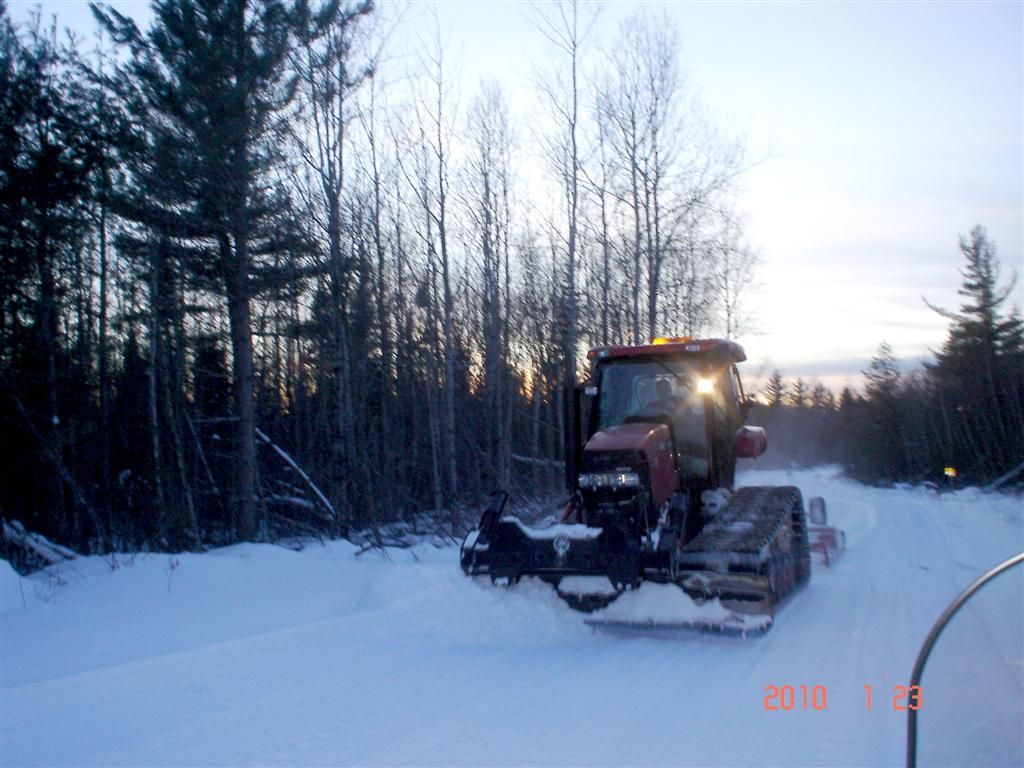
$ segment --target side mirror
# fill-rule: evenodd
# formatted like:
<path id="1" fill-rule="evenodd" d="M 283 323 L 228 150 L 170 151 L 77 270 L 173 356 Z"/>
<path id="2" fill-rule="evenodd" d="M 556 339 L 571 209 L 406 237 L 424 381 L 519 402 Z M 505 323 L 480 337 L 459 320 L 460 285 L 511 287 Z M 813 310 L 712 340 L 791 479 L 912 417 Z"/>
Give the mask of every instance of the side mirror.
<path id="1" fill-rule="evenodd" d="M 767 438 L 764 428 L 753 426 L 743 426 L 735 433 L 735 450 L 738 458 L 756 458 L 763 454 L 767 447 Z"/>

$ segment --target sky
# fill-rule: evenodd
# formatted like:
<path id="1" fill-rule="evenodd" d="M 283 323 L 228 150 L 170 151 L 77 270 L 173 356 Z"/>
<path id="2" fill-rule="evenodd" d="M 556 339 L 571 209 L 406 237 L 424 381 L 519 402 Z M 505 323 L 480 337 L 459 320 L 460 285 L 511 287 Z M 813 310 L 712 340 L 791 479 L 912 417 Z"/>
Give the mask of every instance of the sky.
<path id="1" fill-rule="evenodd" d="M 758 292 L 749 298 L 755 330 L 740 337 L 747 351 L 746 379 L 756 382 L 777 368 L 787 377 L 817 378 L 833 388 L 856 384 L 882 340 L 888 341 L 907 370 L 942 346 L 948 322 L 925 305 L 924 300 L 955 310 L 962 262 L 956 239 L 977 224 L 984 225 L 997 248 L 1005 281 L 1024 270 L 1024 3 L 835 3 L 675 2 L 661 5 L 678 28 L 682 44 L 679 64 L 715 121 L 745 136 L 750 156 L 759 160 L 744 176 L 737 207 L 746 214 L 746 238 L 762 255 Z M 454 61 L 457 90 L 470 94 L 483 76 L 499 80 L 508 95 L 513 114 L 528 123 L 536 103 L 530 83 L 538 65 L 552 58 L 529 19 L 531 7 L 523 2 L 447 2 L 434 3 L 446 53 Z M 399 57 L 420 37 L 432 38 L 433 21 L 425 4 L 384 4 L 382 13 L 403 17 Z M 93 26 L 84 0 L 42 3 L 44 10 L 85 35 Z M 611 1 L 600 6 L 593 40 L 612 38 L 618 21 L 642 4 Z M 148 2 L 119 0 L 114 7 L 140 20 L 148 17 Z M 13 18 L 22 20 L 37 3 L 8 0 Z M 1024 306 L 1024 288 L 1019 280 L 1010 301 Z"/>

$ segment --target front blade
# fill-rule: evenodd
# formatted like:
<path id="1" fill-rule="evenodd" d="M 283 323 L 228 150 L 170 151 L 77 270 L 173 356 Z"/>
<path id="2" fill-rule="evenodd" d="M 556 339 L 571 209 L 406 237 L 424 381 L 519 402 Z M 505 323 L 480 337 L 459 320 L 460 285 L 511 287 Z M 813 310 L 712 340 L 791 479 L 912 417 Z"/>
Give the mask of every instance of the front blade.
<path id="1" fill-rule="evenodd" d="M 607 607 L 590 615 L 585 621 L 588 625 L 603 629 L 652 631 L 677 630 L 694 630 L 742 634 L 764 633 L 772 624 L 771 613 L 745 613 L 734 609 L 717 598 L 701 601 L 693 600 L 681 587 L 668 583 L 643 582 L 638 589 L 624 593 Z"/>
<path id="2" fill-rule="evenodd" d="M 559 524 L 544 528 L 535 528 L 525 525 L 515 516 L 506 516 L 468 534 L 460 552 L 461 567 L 469 576 L 488 574 L 494 581 L 513 583 L 523 576 L 536 575 L 551 579 L 568 576 L 605 576 L 616 586 L 632 585 L 639 582 L 645 563 L 643 550 L 631 543 L 625 532 L 617 528 L 599 528 L 580 525 Z"/>

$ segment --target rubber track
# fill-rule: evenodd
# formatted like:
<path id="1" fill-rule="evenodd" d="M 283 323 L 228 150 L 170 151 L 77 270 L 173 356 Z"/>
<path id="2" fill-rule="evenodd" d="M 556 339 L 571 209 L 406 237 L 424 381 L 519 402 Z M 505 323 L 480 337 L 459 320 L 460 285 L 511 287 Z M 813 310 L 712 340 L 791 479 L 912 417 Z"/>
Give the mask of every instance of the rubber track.
<path id="1" fill-rule="evenodd" d="M 789 516 L 802 501 L 799 490 L 794 487 L 745 487 L 737 490 L 730 498 L 729 502 L 704 527 L 700 534 L 683 548 L 683 556 L 701 553 L 730 553 L 761 562 L 768 560 L 768 545 L 788 523 Z"/>

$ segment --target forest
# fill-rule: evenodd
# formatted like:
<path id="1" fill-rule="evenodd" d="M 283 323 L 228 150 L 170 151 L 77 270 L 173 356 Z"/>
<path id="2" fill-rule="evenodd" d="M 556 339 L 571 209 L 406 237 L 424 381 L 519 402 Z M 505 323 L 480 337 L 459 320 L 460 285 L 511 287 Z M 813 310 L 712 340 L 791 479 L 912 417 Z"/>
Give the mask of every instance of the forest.
<path id="1" fill-rule="evenodd" d="M 526 127 L 499 82 L 483 80 L 473 92 L 459 93 L 441 34 L 428 29 L 412 64 L 388 51 L 393 35 L 370 0 L 155 0 L 147 30 L 102 4 L 92 6 L 100 33 L 91 42 L 73 38 L 42 17 L 15 26 L 0 0 L 0 414 L 8 457 L 0 470 L 0 517 L 82 552 L 195 550 L 237 541 L 344 535 L 397 521 L 436 525 L 452 534 L 498 486 L 521 498 L 551 498 L 562 492 L 563 393 L 585 377 L 585 350 L 594 345 L 641 343 L 656 335 L 736 336 L 748 329 L 747 298 L 756 283 L 758 252 L 745 239 L 736 189 L 752 161 L 742 140 L 706 115 L 679 66 L 679 32 L 653 8 L 643 7 L 603 40 L 594 35 L 590 7 L 572 2 L 534 8 L 533 27 L 550 54 L 534 78 L 534 105 L 543 118 Z M 963 481 L 991 482 L 1024 462 L 1024 324 L 983 227 L 963 236 L 963 306 L 937 309 L 949 319 L 949 336 L 924 370 L 902 371 L 884 342 L 870 365 L 863 392 L 831 393 L 820 385 L 773 376 L 753 412 L 787 462 L 841 462 L 852 476 L 870 482 L 939 480 L 953 466 Z"/>
<path id="2" fill-rule="evenodd" d="M 864 374 L 863 393 L 844 389 L 838 398 L 820 384 L 799 379 L 787 383 L 776 370 L 769 379 L 751 420 L 765 426 L 779 444 L 773 462 L 801 466 L 828 463 L 842 464 L 847 475 L 863 482 L 888 485 L 898 482 L 928 483 L 938 487 L 959 487 L 967 483 L 995 487 L 1024 484 L 1024 330 L 1019 304 L 1006 306 L 1016 290 L 1020 296 L 1016 275 L 1001 281 L 999 257 L 983 226 L 976 226 L 958 241 L 963 260 L 960 308 L 953 310 L 928 304 L 949 321 L 948 335 L 931 360 L 915 370 L 902 370 L 889 344 L 882 341 Z"/>

